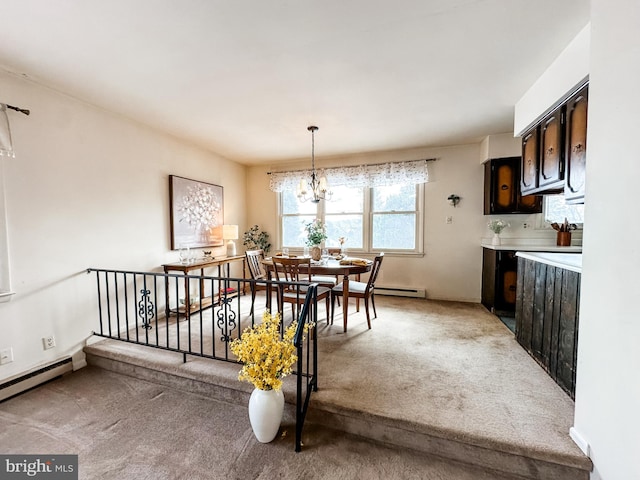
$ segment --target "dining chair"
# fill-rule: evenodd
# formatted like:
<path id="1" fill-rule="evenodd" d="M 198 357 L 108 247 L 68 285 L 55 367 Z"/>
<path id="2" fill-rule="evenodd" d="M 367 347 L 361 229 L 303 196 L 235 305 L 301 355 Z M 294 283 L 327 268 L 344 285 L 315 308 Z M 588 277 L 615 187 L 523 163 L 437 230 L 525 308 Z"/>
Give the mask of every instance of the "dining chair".
<path id="1" fill-rule="evenodd" d="M 322 286 L 325 286 L 331 288 L 335 287 L 339 282 L 339 276 L 337 275 L 333 276 L 329 275 L 312 275 L 312 281 L 317 283 Z M 340 248 L 328 248 L 328 253 L 332 256 L 335 254 L 339 254 L 341 250 Z M 340 305 L 340 301 L 338 298 L 338 305 Z"/>
<path id="2" fill-rule="evenodd" d="M 307 284 L 315 283 L 311 274 L 311 259 L 308 257 L 298 257 L 292 258 L 272 256 L 274 269 L 275 279 L 285 283 L 278 285 L 278 303 L 284 311 L 284 303 L 291 303 L 294 320 L 297 318 L 299 307 L 304 303 L 306 294 L 308 289 Z M 318 285 L 317 290 L 317 300 L 325 299 L 326 305 L 326 316 L 327 324 L 329 320 L 331 287 Z M 298 285 L 301 283 L 307 285 Z"/>
<path id="3" fill-rule="evenodd" d="M 357 303 L 360 299 L 364 299 L 368 328 L 371 329 L 371 322 L 369 308 L 369 299 L 373 307 L 374 314 L 374 318 L 377 318 L 374 296 L 375 282 L 378 276 L 385 253 L 381 253 L 374 258 L 369 277 L 368 282 L 353 281 L 349 281 L 349 299 L 355 298 Z M 333 321 L 335 306 L 335 299 L 343 295 L 343 282 L 331 289 L 331 325 Z"/>
<path id="4" fill-rule="evenodd" d="M 267 291 L 267 275 L 262 263 L 265 257 L 264 252 L 261 248 L 257 250 L 249 250 L 245 252 L 245 256 L 251 277 L 254 282 L 250 282 L 251 296 L 251 305 L 250 316 L 254 311 L 254 306 L 256 294 L 257 291 L 263 290 Z"/>

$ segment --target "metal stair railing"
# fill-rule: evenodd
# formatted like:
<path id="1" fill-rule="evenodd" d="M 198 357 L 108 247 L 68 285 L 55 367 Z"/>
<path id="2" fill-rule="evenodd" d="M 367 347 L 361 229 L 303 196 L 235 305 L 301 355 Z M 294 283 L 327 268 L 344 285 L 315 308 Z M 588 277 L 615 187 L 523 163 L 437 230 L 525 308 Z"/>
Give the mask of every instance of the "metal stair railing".
<path id="1" fill-rule="evenodd" d="M 95 273 L 97 294 L 99 328 L 91 333 L 97 336 L 183 354 L 183 362 L 187 362 L 187 356 L 195 356 L 239 364 L 229 349 L 229 343 L 240 336 L 245 328 L 256 325 L 255 313 L 250 313 L 249 307 L 244 314 L 241 296 L 254 283 L 270 283 L 275 291 L 284 286 L 298 286 L 298 290 L 305 298 L 294 339 L 298 359 L 294 373 L 297 377 L 296 390 L 296 452 L 301 451 L 301 435 L 312 391 L 317 391 L 317 337 L 315 327 L 317 316 L 317 285 L 300 284 L 289 282 L 245 279 L 210 276 L 88 268 L 87 273 Z"/>

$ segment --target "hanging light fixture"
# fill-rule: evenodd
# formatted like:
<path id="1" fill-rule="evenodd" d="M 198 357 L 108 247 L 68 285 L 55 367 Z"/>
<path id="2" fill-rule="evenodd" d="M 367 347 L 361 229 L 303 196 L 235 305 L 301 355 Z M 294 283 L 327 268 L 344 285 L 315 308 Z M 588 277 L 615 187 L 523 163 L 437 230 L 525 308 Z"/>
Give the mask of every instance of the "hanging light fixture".
<path id="1" fill-rule="evenodd" d="M 311 162 L 312 160 L 311 178 L 309 182 L 305 178 L 301 179 L 299 184 L 297 187 L 297 197 L 301 202 L 305 202 L 309 200 L 313 203 L 319 203 L 321 199 L 330 200 L 332 195 L 326 178 L 323 174 L 319 179 L 315 167 L 315 148 L 314 135 L 318 128 L 317 126 L 310 126 L 306 129 L 311 132 L 312 139 Z"/>

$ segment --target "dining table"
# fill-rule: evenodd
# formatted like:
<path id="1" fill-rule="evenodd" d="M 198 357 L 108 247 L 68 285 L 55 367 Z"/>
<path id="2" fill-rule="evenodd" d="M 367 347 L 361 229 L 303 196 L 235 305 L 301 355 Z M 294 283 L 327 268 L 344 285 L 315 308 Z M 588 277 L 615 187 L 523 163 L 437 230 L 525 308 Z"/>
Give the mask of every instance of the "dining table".
<path id="1" fill-rule="evenodd" d="M 358 275 L 369 272 L 371 270 L 373 262 L 370 261 L 362 262 L 362 259 L 351 259 L 347 258 L 340 260 L 333 258 L 323 261 L 311 261 L 310 269 L 311 275 L 317 275 L 342 277 L 343 291 L 343 302 L 342 306 L 343 312 L 343 324 L 344 332 L 347 331 L 348 306 L 349 292 L 349 276 Z M 273 280 L 272 275 L 274 268 L 272 257 L 267 257 L 262 262 L 265 267 L 268 280 Z M 267 308 L 271 309 L 271 284 L 269 282 L 267 296 Z M 304 259 L 304 256 L 288 257 Z"/>

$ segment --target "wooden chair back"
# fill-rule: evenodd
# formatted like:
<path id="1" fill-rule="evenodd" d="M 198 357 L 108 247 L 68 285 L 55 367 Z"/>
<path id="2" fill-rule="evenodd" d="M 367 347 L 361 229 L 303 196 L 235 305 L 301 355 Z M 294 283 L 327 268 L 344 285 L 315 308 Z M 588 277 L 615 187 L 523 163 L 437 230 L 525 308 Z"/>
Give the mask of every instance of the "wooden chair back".
<path id="1" fill-rule="evenodd" d="M 266 273 L 261 262 L 265 259 L 263 250 L 259 249 L 260 250 L 249 250 L 245 252 L 245 256 L 251 277 L 254 280 L 265 280 L 267 277 Z"/>
<path id="2" fill-rule="evenodd" d="M 284 284 L 278 285 L 279 307 L 286 303 L 291 303 L 294 310 L 294 318 L 297 318 L 298 310 L 298 306 L 304 304 L 306 294 L 308 290 L 307 284 L 312 284 L 311 265 L 311 257 L 280 257 L 274 256 L 272 259 L 275 278 L 280 281 L 296 283 L 291 285 Z M 325 299 L 326 305 L 326 317 L 328 323 L 330 307 L 329 308 L 331 288 L 324 286 L 319 286 L 317 290 L 317 300 Z"/>
<path id="3" fill-rule="evenodd" d="M 384 258 L 384 252 L 382 252 L 375 257 L 373 263 L 369 278 L 367 284 L 366 291 L 371 292 L 375 286 L 376 281 L 381 268 L 382 262 Z"/>
<path id="4" fill-rule="evenodd" d="M 311 270 L 310 272 L 311 260 L 309 257 L 274 257 L 272 259 L 274 267 L 275 276 L 277 280 L 289 282 L 311 282 Z"/>

